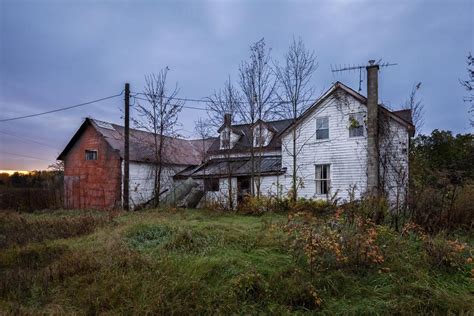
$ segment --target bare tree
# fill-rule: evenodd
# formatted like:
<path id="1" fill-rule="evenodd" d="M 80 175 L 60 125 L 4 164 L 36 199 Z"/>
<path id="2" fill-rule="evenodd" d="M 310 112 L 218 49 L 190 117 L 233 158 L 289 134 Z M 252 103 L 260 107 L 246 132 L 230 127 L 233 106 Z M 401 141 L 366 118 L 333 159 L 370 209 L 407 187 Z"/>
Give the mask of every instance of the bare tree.
<path id="1" fill-rule="evenodd" d="M 285 56 L 285 61 L 283 65 L 276 65 L 276 74 L 280 88 L 276 94 L 278 98 L 281 102 L 278 108 L 278 114 L 285 118 L 292 119 L 294 125 L 299 116 L 304 112 L 309 104 L 308 100 L 312 99 L 314 90 L 310 83 L 312 77 L 318 66 L 314 52 L 307 50 L 301 38 L 297 41 L 293 37 L 293 41 L 288 50 Z M 298 184 L 299 182 L 297 173 L 298 167 L 297 158 L 302 149 L 302 145 L 297 147 L 298 141 L 301 136 L 301 130 L 295 126 L 292 130 L 292 137 L 291 148 L 285 145 L 285 150 L 292 158 L 292 192 L 291 196 L 293 200 L 297 199 Z"/>
<path id="2" fill-rule="evenodd" d="M 63 172 L 64 170 L 64 161 L 58 160 L 57 161 L 49 165 L 47 169 L 52 171 L 59 172 Z"/>
<path id="3" fill-rule="evenodd" d="M 464 102 L 466 102 L 470 104 L 470 109 L 467 111 L 473 116 L 472 120 L 470 117 L 470 122 L 472 127 L 474 127 L 474 57 L 470 52 L 466 59 L 468 75 L 468 79 L 466 80 L 460 80 L 461 85 L 468 91 L 468 95 L 464 98 Z"/>
<path id="4" fill-rule="evenodd" d="M 208 118 L 207 123 L 217 129 L 222 125 L 223 119 L 224 114 L 231 114 L 232 118 L 232 123 L 238 122 L 239 120 L 238 112 L 241 100 L 241 96 L 234 86 L 232 85 L 230 77 L 224 84 L 223 88 L 214 92 L 211 96 L 207 98 L 207 103 L 206 107 Z"/>
<path id="5" fill-rule="evenodd" d="M 184 102 L 176 99 L 179 91 L 177 83 L 174 88 L 168 91 L 167 84 L 167 75 L 170 68 L 166 67 L 157 74 L 152 74 L 145 76 L 145 86 L 143 91 L 146 101 L 137 103 L 135 107 L 138 117 L 132 119 L 136 127 L 152 133 L 152 140 L 146 142 L 150 147 L 154 160 L 153 181 L 154 179 L 154 198 L 155 206 L 159 206 L 162 182 L 162 176 L 164 165 L 172 161 L 167 161 L 163 154 L 165 149 L 169 146 L 168 142 L 174 137 L 178 135 L 177 126 L 178 128 L 178 116 L 182 109 Z"/>
<path id="6" fill-rule="evenodd" d="M 201 152 L 201 163 L 205 163 L 206 162 L 208 157 L 207 150 L 207 143 L 212 135 L 212 127 L 209 121 L 210 120 L 206 120 L 199 118 L 195 123 L 194 131 L 202 141 L 200 150 Z M 207 200 L 207 194 L 204 194 L 204 202 L 206 206 Z M 204 167 L 203 171 L 204 173 L 204 177 L 206 176 L 206 172 Z"/>
<path id="7" fill-rule="evenodd" d="M 257 152 L 258 156 L 258 162 L 255 158 L 254 137 L 253 125 L 259 120 L 268 120 L 274 116 L 273 101 L 275 96 L 276 80 L 274 72 L 271 65 L 270 49 L 266 49 L 265 42 L 263 38 L 250 46 L 250 58 L 246 61 L 242 61 L 239 70 L 239 82 L 245 102 L 239 104 L 239 112 L 243 120 L 251 125 L 248 136 L 250 141 L 251 182 L 251 193 L 255 196 L 255 188 L 258 197 L 260 194 L 260 161 L 262 153 L 261 146 Z M 263 129 L 259 129 L 261 134 Z"/>
<path id="8" fill-rule="evenodd" d="M 414 84 L 408 98 L 405 102 L 404 109 L 408 109 L 411 110 L 412 120 L 413 124 L 415 127 L 415 131 L 420 131 L 424 123 L 424 105 L 421 100 L 417 98 L 417 92 L 420 90 L 422 82 L 417 82 L 419 83 Z"/>
<path id="9" fill-rule="evenodd" d="M 241 96 L 231 83 L 230 79 L 224 83 L 224 88 L 217 91 L 207 99 L 207 109 L 210 125 L 216 127 L 222 126 L 224 115 L 231 115 L 231 123 L 236 121 L 237 111 L 241 102 Z M 230 210 L 234 209 L 234 204 L 232 184 L 232 178 L 233 172 L 232 163 L 230 160 L 231 150 L 230 152 L 231 147 L 230 134 L 229 135 L 229 142 L 223 142 L 224 157 L 226 158 L 226 175 L 228 183 L 227 193 L 228 197 L 228 201 L 227 205 Z M 224 131 L 229 133 L 232 131 Z"/>
<path id="10" fill-rule="evenodd" d="M 207 159 L 207 148 L 206 143 L 209 138 L 213 136 L 211 131 L 212 127 L 210 122 L 201 118 L 199 118 L 195 123 L 194 131 L 202 141 L 201 152 L 201 162 L 205 162 Z"/>

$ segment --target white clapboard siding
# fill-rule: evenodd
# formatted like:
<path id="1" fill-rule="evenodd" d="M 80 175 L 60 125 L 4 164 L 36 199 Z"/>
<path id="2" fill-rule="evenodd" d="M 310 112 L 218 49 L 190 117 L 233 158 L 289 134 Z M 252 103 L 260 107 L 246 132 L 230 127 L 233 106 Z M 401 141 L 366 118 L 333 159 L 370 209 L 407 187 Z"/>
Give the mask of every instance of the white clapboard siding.
<path id="1" fill-rule="evenodd" d="M 297 176 L 302 179 L 302 185 L 297 192 L 299 197 L 324 199 L 328 197 L 316 195 L 315 170 L 315 164 L 330 164 L 331 195 L 337 193 L 337 197 L 343 200 L 349 200 L 350 196 L 349 192 L 353 190 L 355 198 L 359 198 L 366 190 L 367 184 L 367 131 L 365 127 L 364 137 L 349 137 L 350 115 L 356 113 L 362 113 L 366 121 L 367 107 L 349 95 L 346 97 L 328 98 L 314 111 L 303 120 L 297 128 L 296 134 L 298 155 L 297 156 Z M 397 167 L 408 170 L 407 157 L 408 133 L 405 127 L 390 119 L 390 127 L 396 135 L 405 141 L 400 146 L 390 149 L 392 161 L 397 161 Z M 292 154 L 292 141 L 293 133 L 289 132 L 282 138 L 282 166 L 287 168 L 285 179 L 285 190 L 290 189 L 292 182 L 293 159 Z M 316 117 L 329 117 L 329 140 L 316 140 Z M 394 183 L 394 175 L 393 170 L 386 170 L 390 180 L 388 185 L 393 191 Z"/>
<path id="2" fill-rule="evenodd" d="M 130 166 L 129 196 L 130 205 L 135 206 L 148 201 L 153 197 L 154 187 L 154 175 L 155 165 L 148 163 L 130 162 Z M 161 191 L 171 188 L 174 184 L 173 176 L 177 173 L 183 170 L 186 166 L 167 165 L 162 167 L 161 178 Z"/>

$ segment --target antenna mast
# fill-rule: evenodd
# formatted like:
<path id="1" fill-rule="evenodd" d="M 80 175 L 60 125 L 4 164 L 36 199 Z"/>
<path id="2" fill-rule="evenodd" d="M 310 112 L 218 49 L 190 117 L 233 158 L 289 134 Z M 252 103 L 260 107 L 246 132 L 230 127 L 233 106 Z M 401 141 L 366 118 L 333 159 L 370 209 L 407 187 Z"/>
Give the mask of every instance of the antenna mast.
<path id="1" fill-rule="evenodd" d="M 368 65 L 348 65 L 340 66 L 342 65 L 335 66 L 337 65 L 331 65 L 331 71 L 334 73 L 346 71 L 359 71 L 359 88 L 358 92 L 360 93 L 362 89 L 362 81 L 363 83 L 362 74 L 362 70 L 366 68 L 368 66 L 377 65 L 380 67 L 378 68 L 393 66 L 398 65 L 397 63 L 393 63 L 385 62 L 381 63 L 382 59 L 380 59 L 376 62 L 375 60 L 370 60 Z"/>

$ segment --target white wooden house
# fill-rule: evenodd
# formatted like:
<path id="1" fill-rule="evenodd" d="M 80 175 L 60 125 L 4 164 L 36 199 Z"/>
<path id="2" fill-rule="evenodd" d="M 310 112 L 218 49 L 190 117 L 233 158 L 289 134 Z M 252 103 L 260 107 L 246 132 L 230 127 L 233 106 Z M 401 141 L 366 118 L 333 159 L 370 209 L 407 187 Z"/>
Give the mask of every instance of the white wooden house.
<path id="1" fill-rule="evenodd" d="M 226 202 L 229 193 L 234 195 L 233 200 L 238 201 L 251 190 L 252 174 L 254 175 L 254 193 L 259 190 L 255 187 L 259 184 L 261 194 L 266 195 L 286 196 L 291 190 L 293 181 L 293 138 L 296 138 L 296 156 L 298 196 L 310 199 L 327 199 L 335 197 L 346 202 L 352 198 L 358 199 L 374 187 L 385 192 L 393 203 L 398 203 L 405 198 L 408 184 L 408 162 L 409 140 L 414 132 L 410 110 L 391 111 L 378 102 L 377 79 L 378 66 L 368 67 L 369 80 L 375 80 L 375 85 L 368 84 L 369 99 L 338 81 L 296 120 L 285 120 L 232 125 L 230 118 L 227 114 L 219 131 L 219 136 L 209 148 L 206 162 L 198 167 L 185 170 L 176 175 L 175 179 L 192 178 L 201 182 L 207 198 Z M 255 153 L 255 167 L 252 173 L 250 154 L 252 146 Z M 370 114 L 368 110 L 371 106 L 376 110 Z M 255 135 L 254 139 L 249 139 L 251 134 Z M 371 177 L 377 179 L 371 184 Z M 256 135 L 263 135 L 260 140 Z M 229 192 L 229 185 L 233 188 Z"/>

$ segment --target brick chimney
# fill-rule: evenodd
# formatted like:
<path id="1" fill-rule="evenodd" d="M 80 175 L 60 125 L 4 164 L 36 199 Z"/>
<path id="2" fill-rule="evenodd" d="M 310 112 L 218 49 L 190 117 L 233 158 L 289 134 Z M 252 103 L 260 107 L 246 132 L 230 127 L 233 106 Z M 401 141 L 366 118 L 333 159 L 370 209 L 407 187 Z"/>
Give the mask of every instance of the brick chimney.
<path id="1" fill-rule="evenodd" d="M 378 75 L 379 67 L 374 60 L 370 60 L 369 64 L 366 68 L 367 72 L 367 131 L 368 158 L 367 163 L 368 167 L 367 171 L 368 177 L 367 187 L 368 193 L 377 195 L 379 191 L 379 159 L 378 136 Z"/>
<path id="2" fill-rule="evenodd" d="M 232 118 L 232 114 L 228 113 L 224 114 L 224 126 L 229 127 L 231 127 Z"/>

